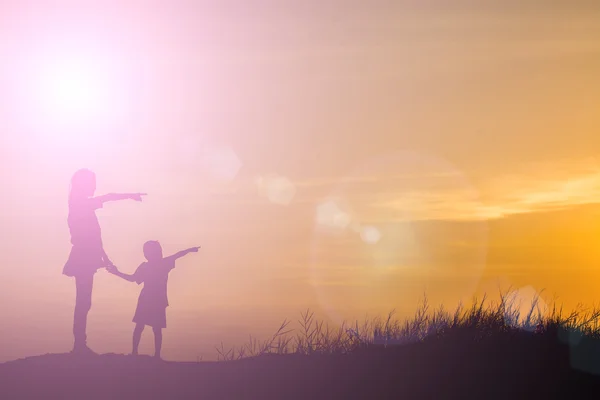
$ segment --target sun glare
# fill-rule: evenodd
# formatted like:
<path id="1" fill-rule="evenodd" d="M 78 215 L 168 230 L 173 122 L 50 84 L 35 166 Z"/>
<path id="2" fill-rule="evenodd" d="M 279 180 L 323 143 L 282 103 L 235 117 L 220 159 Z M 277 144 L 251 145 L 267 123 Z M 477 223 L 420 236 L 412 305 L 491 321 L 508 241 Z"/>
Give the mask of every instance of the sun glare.
<path id="1" fill-rule="evenodd" d="M 111 123 L 126 114 L 127 83 L 124 79 L 125 66 L 118 57 L 100 49 L 93 51 L 91 43 L 89 49 L 59 49 L 60 46 L 48 45 L 31 53 L 24 61 L 24 67 L 17 75 L 21 77 L 19 84 L 21 94 L 23 118 L 43 131 L 49 131 L 71 127 L 94 126 Z"/>
<path id="2" fill-rule="evenodd" d="M 49 65 L 42 75 L 39 90 L 39 99 L 44 110 L 52 119 L 56 119 L 62 122 L 77 121 L 93 117 L 104 112 L 105 108 L 109 106 L 110 98 L 109 94 L 110 84 L 99 69 L 92 65 L 78 60 L 64 60 Z"/>
<path id="3" fill-rule="evenodd" d="M 100 100 L 101 95 L 100 91 L 101 89 L 91 71 L 85 69 L 85 66 L 65 63 L 53 66 L 46 77 L 46 87 L 42 88 L 43 92 L 45 105 L 54 112 L 60 114 L 74 114 L 78 115 L 91 112 Z"/>

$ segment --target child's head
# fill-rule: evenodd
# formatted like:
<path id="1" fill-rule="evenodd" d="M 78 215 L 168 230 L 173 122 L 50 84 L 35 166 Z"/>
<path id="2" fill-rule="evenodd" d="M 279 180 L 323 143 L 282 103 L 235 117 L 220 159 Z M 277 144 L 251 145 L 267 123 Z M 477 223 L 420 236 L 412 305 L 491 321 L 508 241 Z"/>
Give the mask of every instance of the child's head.
<path id="1" fill-rule="evenodd" d="M 163 258 L 163 254 L 161 244 L 157 241 L 148 241 L 144 244 L 143 249 L 144 255 L 148 261 L 153 261 L 158 260 Z"/>
<path id="2" fill-rule="evenodd" d="M 90 197 L 94 195 L 96 188 L 96 177 L 95 173 L 88 169 L 79 169 L 73 176 L 71 180 L 71 197 L 75 196 L 80 197 Z"/>

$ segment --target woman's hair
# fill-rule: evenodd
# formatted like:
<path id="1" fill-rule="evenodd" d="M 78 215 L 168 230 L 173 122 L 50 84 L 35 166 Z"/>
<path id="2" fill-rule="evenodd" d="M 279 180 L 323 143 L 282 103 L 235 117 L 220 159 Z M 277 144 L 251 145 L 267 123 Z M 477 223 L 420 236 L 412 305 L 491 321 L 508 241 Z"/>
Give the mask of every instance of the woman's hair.
<path id="1" fill-rule="evenodd" d="M 88 169 L 80 169 L 72 176 L 70 188 L 69 199 L 69 203 L 74 197 L 81 196 L 89 196 L 93 195 L 93 191 L 95 190 L 96 176 L 94 172 Z"/>

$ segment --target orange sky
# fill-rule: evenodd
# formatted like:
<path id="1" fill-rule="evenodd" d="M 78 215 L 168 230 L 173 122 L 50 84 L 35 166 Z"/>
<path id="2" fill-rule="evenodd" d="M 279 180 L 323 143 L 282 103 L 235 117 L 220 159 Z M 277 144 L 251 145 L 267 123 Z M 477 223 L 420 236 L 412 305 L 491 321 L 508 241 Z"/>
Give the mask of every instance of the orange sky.
<path id="1" fill-rule="evenodd" d="M 396 309 L 400 315 L 410 314 L 425 291 L 433 303 L 453 304 L 483 291 L 497 291 L 497 285 L 531 286 L 551 297 L 554 293 L 568 306 L 597 303 L 600 224 L 600 80 L 600 7 L 594 2 L 497 2 L 484 7 L 465 1 L 444 7 L 445 2 L 398 2 L 395 8 L 378 1 L 371 6 L 335 1 L 284 5 L 229 3 L 217 7 L 182 1 L 176 5 L 120 6 L 115 2 L 84 8 L 75 6 L 52 9 L 15 2 L 0 6 L 0 102 L 2 182 L 0 259 L 0 361 L 36 353 L 69 351 L 74 282 L 60 273 L 69 251 L 66 199 L 71 173 L 83 166 L 97 172 L 99 192 L 148 191 L 145 203 L 110 204 L 98 212 L 107 252 L 123 271 L 132 271 L 142 260 L 141 246 L 146 239 L 160 239 L 167 253 L 200 243 L 202 251 L 183 260 L 170 277 L 169 327 L 165 333 L 164 356 L 169 359 L 210 358 L 220 340 L 231 343 L 272 330 L 285 316 L 295 319 L 308 305 L 334 320 Z M 132 315 L 140 288 L 101 272 L 97 275 L 89 324 L 90 347 L 102 352 L 129 352 Z M 73 59 L 86 59 L 103 78 L 95 83 L 113 97 L 103 97 L 91 115 L 60 114 L 39 99 L 54 98 L 43 83 L 50 65 L 67 65 Z"/>

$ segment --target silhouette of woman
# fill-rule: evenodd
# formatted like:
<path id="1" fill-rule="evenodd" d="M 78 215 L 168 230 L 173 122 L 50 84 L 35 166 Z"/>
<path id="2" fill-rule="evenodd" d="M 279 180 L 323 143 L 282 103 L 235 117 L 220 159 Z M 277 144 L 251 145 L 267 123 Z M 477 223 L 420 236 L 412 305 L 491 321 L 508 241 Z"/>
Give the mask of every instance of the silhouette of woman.
<path id="1" fill-rule="evenodd" d="M 75 277 L 76 287 L 76 301 L 73 326 L 74 342 L 73 353 L 93 353 L 86 344 L 86 334 L 87 316 L 91 306 L 93 283 L 94 275 L 98 269 L 113 265 L 103 248 L 100 226 L 95 211 L 103 206 L 104 202 L 129 199 L 141 201 L 145 193 L 117 194 L 109 194 L 93 198 L 96 188 L 96 178 L 95 173 L 87 169 L 81 169 L 74 174 L 71 180 L 71 187 L 69 197 L 69 207 L 68 224 L 70 232 L 72 248 L 68 259 L 63 269 L 63 274 L 70 277 Z"/>

